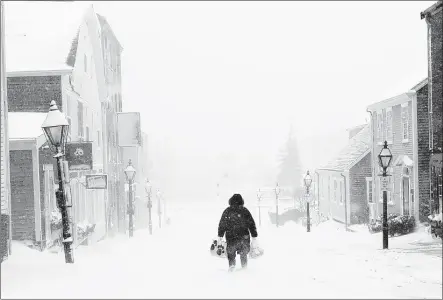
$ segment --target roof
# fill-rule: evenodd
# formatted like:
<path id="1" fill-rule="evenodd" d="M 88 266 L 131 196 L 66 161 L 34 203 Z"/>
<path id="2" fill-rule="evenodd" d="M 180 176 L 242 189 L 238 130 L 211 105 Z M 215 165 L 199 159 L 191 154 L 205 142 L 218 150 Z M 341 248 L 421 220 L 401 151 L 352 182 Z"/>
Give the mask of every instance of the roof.
<path id="1" fill-rule="evenodd" d="M 9 138 L 10 140 L 27 139 L 35 139 L 44 134 L 41 127 L 46 117 L 47 113 L 23 112 L 8 112 L 8 122 Z"/>
<path id="2" fill-rule="evenodd" d="M 348 144 L 336 157 L 324 166 L 321 167 L 317 170 L 333 170 L 342 171 L 347 170 L 355 163 L 365 155 L 370 149 L 371 136 L 370 131 L 370 126 L 371 125 L 367 124 L 362 130 L 349 140 Z"/>
<path id="3" fill-rule="evenodd" d="M 9 1 L 5 3 L 6 8 L 5 21 L 6 35 L 5 33 L 6 69 L 7 72 L 69 70 L 70 68 L 66 63 L 66 59 L 69 53 L 71 47 L 72 41 L 76 36 L 77 31 L 81 23 L 85 8 L 85 4 L 80 4 L 77 2 L 21 2 Z"/>
<path id="4" fill-rule="evenodd" d="M 361 129 L 364 128 L 367 124 L 363 124 L 355 126 L 354 126 L 345 130 L 349 131 L 347 132 L 352 131 L 357 129 Z"/>
<path id="5" fill-rule="evenodd" d="M 96 14 L 97 18 L 99 22 L 101 30 L 102 30 L 103 32 L 106 27 L 108 28 L 111 35 L 112 35 L 119 46 L 121 51 L 123 48 L 117 38 L 110 25 L 107 21 L 105 17 L 97 13 Z"/>
<path id="6" fill-rule="evenodd" d="M 427 83 L 428 85 L 428 78 L 426 78 L 419 83 L 410 89 L 413 90 L 417 91 L 419 90 L 425 86 Z"/>
<path id="7" fill-rule="evenodd" d="M 374 111 L 380 109 L 397 105 L 410 101 L 411 101 L 411 99 L 407 92 L 402 94 L 398 95 L 369 105 L 367 108 L 370 111 Z"/>
<path id="8" fill-rule="evenodd" d="M 421 19 L 423 19 L 430 15 L 434 14 L 437 10 L 442 8 L 443 6 L 443 1 L 440 0 L 424 11 L 420 13 Z"/>

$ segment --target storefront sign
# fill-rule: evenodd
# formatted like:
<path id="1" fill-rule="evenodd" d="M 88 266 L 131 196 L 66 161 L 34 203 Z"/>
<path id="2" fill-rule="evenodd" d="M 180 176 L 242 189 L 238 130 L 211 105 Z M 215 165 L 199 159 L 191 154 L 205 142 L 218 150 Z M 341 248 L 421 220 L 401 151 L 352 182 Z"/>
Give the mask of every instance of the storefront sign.
<path id="1" fill-rule="evenodd" d="M 69 164 L 69 170 L 71 171 L 88 170 L 92 170 L 93 165 L 92 148 L 92 142 L 75 142 L 71 143 L 67 143 L 65 149 L 65 157 Z"/>
<path id="2" fill-rule="evenodd" d="M 85 175 L 86 188 L 89 189 L 107 189 L 107 175 L 105 174 L 92 174 L 90 175 Z"/>

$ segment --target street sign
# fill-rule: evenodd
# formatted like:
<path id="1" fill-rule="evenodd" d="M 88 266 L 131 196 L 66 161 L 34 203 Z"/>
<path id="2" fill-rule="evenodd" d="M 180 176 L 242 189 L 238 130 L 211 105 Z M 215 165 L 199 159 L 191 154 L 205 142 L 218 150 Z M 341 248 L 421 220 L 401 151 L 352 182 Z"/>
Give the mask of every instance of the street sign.
<path id="1" fill-rule="evenodd" d="M 85 175 L 86 187 L 86 189 L 107 189 L 107 175 L 105 174 L 94 174 L 92 175 Z"/>
<path id="2" fill-rule="evenodd" d="M 384 191 L 388 191 L 392 190 L 389 188 L 391 187 L 390 185 L 390 181 L 388 176 L 383 176 L 385 177 L 381 177 L 380 181 L 381 185 L 381 190 Z"/>

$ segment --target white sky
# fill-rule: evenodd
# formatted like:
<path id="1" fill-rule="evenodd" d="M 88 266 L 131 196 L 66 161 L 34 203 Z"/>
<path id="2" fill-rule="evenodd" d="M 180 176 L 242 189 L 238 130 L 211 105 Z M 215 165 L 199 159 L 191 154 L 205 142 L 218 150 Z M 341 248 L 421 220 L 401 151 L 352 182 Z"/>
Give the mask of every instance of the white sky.
<path id="1" fill-rule="evenodd" d="M 426 22 L 420 19 L 420 12 L 432 5 L 433 1 L 401 2 L 376 1 L 372 2 L 308 2 L 296 1 L 274 2 L 200 2 L 113 1 L 109 2 L 94 2 L 95 10 L 106 17 L 124 48 L 122 59 L 123 79 L 123 111 L 141 111 L 143 130 L 149 134 L 157 173 L 161 169 L 183 185 L 192 185 L 221 177 L 218 157 L 224 153 L 230 154 L 237 163 L 243 165 L 248 156 L 253 156 L 271 166 L 275 163 L 278 150 L 284 143 L 292 122 L 297 133 L 301 159 L 305 168 L 312 169 L 327 162 L 345 145 L 347 136 L 346 129 L 366 122 L 370 115 L 366 111 L 367 105 L 405 92 L 427 76 L 427 53 Z M 86 7 L 90 2 L 77 2 L 78 7 Z"/>

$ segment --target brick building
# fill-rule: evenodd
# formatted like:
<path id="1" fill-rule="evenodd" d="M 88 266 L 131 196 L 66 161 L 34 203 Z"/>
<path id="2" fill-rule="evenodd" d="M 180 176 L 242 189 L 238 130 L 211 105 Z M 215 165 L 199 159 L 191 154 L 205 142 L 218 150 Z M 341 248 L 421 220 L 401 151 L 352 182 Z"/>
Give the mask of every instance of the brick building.
<path id="1" fill-rule="evenodd" d="M 81 142 L 92 143 L 93 170 L 70 170 L 71 181 L 69 185 L 74 206 L 75 227 L 86 224 L 95 225 L 95 230 L 88 241 L 96 241 L 105 237 L 110 223 L 108 219 L 109 203 L 107 190 L 88 190 L 85 186 L 85 174 L 105 173 L 112 178 L 114 170 L 108 170 L 109 157 L 108 127 L 104 115 L 106 105 L 117 105 L 116 97 L 107 96 L 109 82 L 105 79 L 101 23 L 92 6 L 75 14 L 77 7 L 70 3 L 59 3 L 57 14 L 51 9 L 51 15 L 45 16 L 52 22 L 40 22 L 45 13 L 44 6 L 51 4 L 27 3 L 10 3 L 16 10 L 10 16 L 15 31 L 10 30 L 7 46 L 14 55 L 8 58 L 8 91 L 10 95 L 9 109 L 14 115 L 14 148 L 11 152 L 11 169 L 15 170 L 14 180 L 13 219 L 16 239 L 29 239 L 42 248 L 49 246 L 54 237 L 51 227 L 51 216 L 57 211 L 54 196 L 55 183 L 54 160 L 46 147 L 39 116 L 48 113 L 50 100 L 55 100 L 59 108 L 65 115 L 70 125 L 68 142 Z M 42 12 L 27 16 L 21 15 L 23 4 L 28 12 L 34 10 Z M 25 130 L 23 124 L 28 124 L 28 118 L 34 122 L 26 127 L 37 128 L 37 132 Z M 58 22 L 63 25 L 60 30 L 53 28 L 53 24 Z M 23 155 L 24 160 L 18 159 Z M 21 192 L 30 189 L 25 193 Z"/>
<path id="2" fill-rule="evenodd" d="M 0 81 L 1 92 L 0 99 L 1 103 L 0 124 L 1 127 L 0 132 L 1 179 L 1 188 L 0 192 L 1 202 L 1 214 L 0 249 L 0 261 L 3 261 L 10 253 L 10 243 L 11 237 L 10 217 L 11 213 L 10 198 L 9 164 L 8 121 L 8 109 L 5 68 L 5 35 L 4 2 L 1 2 L 1 21 L 2 23 L 0 29 L 1 33 L 1 42 Z"/>
<path id="3" fill-rule="evenodd" d="M 324 215 L 329 215 L 332 219 L 349 224 L 355 224 L 364 222 L 367 218 L 367 208 L 372 202 L 371 156 L 371 137 L 369 123 L 349 130 L 349 141 L 346 147 L 332 161 L 316 170 L 318 188 L 319 210 Z"/>
<path id="4" fill-rule="evenodd" d="M 429 173 L 429 205 L 424 207 L 424 213 L 427 214 L 437 212 L 441 213 L 443 204 L 442 201 L 442 176 L 443 170 L 442 157 L 443 135 L 443 127 L 442 123 L 443 119 L 443 51 L 442 47 L 443 39 L 443 24 L 442 19 L 443 1 L 439 1 L 421 13 L 421 19 L 426 19 L 428 31 L 428 97 L 427 102 L 428 130 L 428 149 L 422 149 L 424 164 L 429 155 L 428 171 Z M 422 126 L 426 126 L 424 121 Z"/>
<path id="5" fill-rule="evenodd" d="M 429 214 L 430 184 L 429 175 L 430 177 L 429 169 L 430 154 L 429 147 L 429 125 L 428 102 L 428 79 L 425 79 L 411 89 L 412 95 L 416 98 L 417 108 L 416 112 L 417 128 L 417 142 L 416 151 L 418 174 L 418 190 L 417 192 L 419 204 L 419 220 L 422 222 L 426 220 Z"/>

